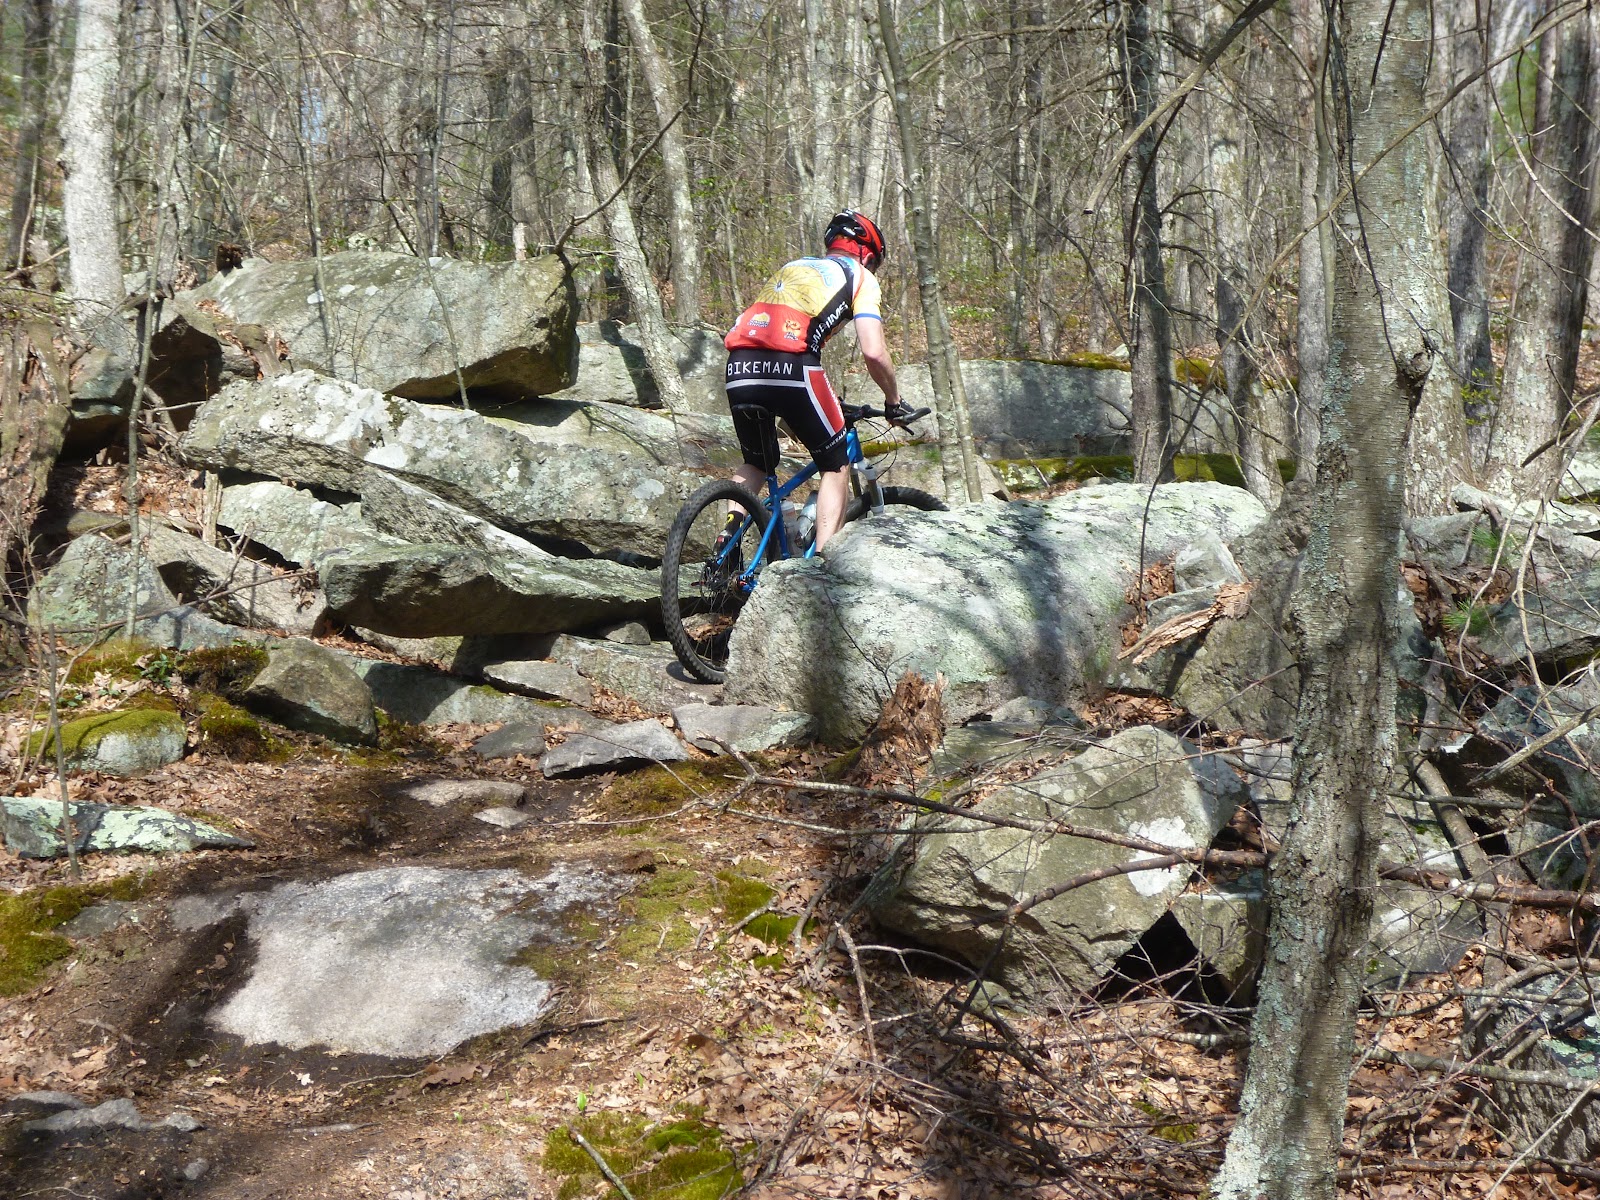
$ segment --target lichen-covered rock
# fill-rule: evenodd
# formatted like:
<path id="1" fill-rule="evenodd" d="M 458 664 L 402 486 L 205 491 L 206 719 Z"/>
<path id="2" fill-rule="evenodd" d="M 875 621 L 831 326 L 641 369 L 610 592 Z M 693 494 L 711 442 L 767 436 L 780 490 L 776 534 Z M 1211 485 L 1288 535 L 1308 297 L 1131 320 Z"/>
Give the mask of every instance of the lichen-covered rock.
<path id="1" fill-rule="evenodd" d="M 136 708 L 94 714 L 64 723 L 59 731 L 68 770 L 95 771 L 118 776 L 137 776 L 182 758 L 187 737 L 185 723 L 177 713 L 158 708 Z M 28 754 L 53 760 L 54 740 L 47 730 L 38 730 L 28 739 Z"/>
<path id="2" fill-rule="evenodd" d="M 1071 706 L 1103 683 L 1120 647 L 1119 628 L 1130 614 L 1124 596 L 1141 567 L 1186 547 L 1204 530 L 1231 541 L 1260 523 L 1265 511 L 1248 492 L 1215 484 L 1182 484 L 1149 489 L 1130 485 L 1089 486 L 1048 502 L 968 506 L 946 513 L 893 514 L 847 527 L 817 559 L 782 561 L 767 569 L 735 628 L 730 647 L 727 700 L 813 713 L 825 741 L 855 738 L 878 716 L 892 681 L 908 668 L 928 679 L 946 676 L 945 718 L 957 723 L 1020 694 Z"/>
<path id="3" fill-rule="evenodd" d="M 592 703 L 594 695 L 592 686 L 570 665 L 542 660 L 522 661 L 512 660 L 484 664 L 482 671 L 485 679 L 509 690 L 540 698 L 556 700 L 582 706 Z"/>
<path id="4" fill-rule="evenodd" d="M 136 852 L 157 853 L 180 852 L 203 848 L 248 848 L 254 844 L 197 820 L 157 808 L 71 802 L 71 814 L 78 852 Z M 62 804 L 55 799 L 0 797 L 0 816 L 7 848 L 25 858 L 54 858 L 66 854 L 66 845 L 61 835 Z"/>
<path id="5" fill-rule="evenodd" d="M 538 634 L 570 630 L 643 613 L 659 602 L 658 574 L 599 559 L 564 559 L 529 548 L 527 557 L 516 557 L 444 543 L 414 545 L 365 547 L 322 558 L 319 569 L 330 611 L 344 622 L 398 636 L 418 638 L 448 635 Z"/>
<path id="6" fill-rule="evenodd" d="M 231 469 L 359 495 L 374 468 L 405 479 L 478 518 L 523 537 L 581 544 L 594 551 L 659 556 L 673 516 L 707 471 L 729 471 L 739 458 L 729 417 L 667 416 L 619 406 L 548 401 L 499 408 L 491 418 L 463 408 L 414 403 L 301 370 L 272 380 L 229 386 L 197 411 L 180 447 L 187 462 L 213 469 Z"/>
<path id="7" fill-rule="evenodd" d="M 1010 925 L 995 919 L 1015 903 L 1090 871 L 1151 856 L 1150 852 L 1086 838 L 989 824 L 977 818 L 932 816 L 917 821 L 912 855 L 897 875 L 875 883 L 871 908 L 882 924 L 990 970 L 1009 988 L 1034 994 L 1057 978 L 1074 988 L 1094 988 L 1121 956 L 1162 916 L 1185 887 L 1193 871 L 1181 866 L 1101 879 L 1031 907 Z M 975 813 L 1045 824 L 1062 822 L 1181 848 L 1207 847 L 1248 794 L 1242 782 L 1219 759 L 1148 725 L 1125 730 L 1066 763 L 994 793 L 975 806 Z"/>
<path id="8" fill-rule="evenodd" d="M 663 399 L 652 375 L 635 325 L 622 325 L 610 320 L 577 325 L 579 348 L 578 367 L 574 384 L 554 397 L 565 400 L 613 403 L 643 408 L 660 408 Z M 673 347 L 690 412 L 718 415 L 728 412 L 723 383 L 726 354 L 720 333 L 697 328 L 671 332 Z"/>
<path id="9" fill-rule="evenodd" d="M 135 636 L 155 646 L 189 649 L 229 644 L 240 632 L 180 602 L 147 559 L 105 537 L 91 534 L 74 539 L 28 595 L 29 620 L 65 640 L 79 644 L 98 641 L 123 626 L 131 592 L 135 592 Z"/>
<path id="10" fill-rule="evenodd" d="M 268 664 L 244 692 L 244 705 L 285 725 L 347 743 L 376 744 L 378 730 L 372 694 L 365 683 L 336 652 L 304 639 L 292 639 L 270 648 Z"/>
<path id="11" fill-rule="evenodd" d="M 554 256 L 505 263 L 477 263 L 383 252 L 350 251 L 302 261 L 273 264 L 256 258 L 174 299 L 179 313 L 197 312 L 209 300 L 230 320 L 268 327 L 287 342 L 292 363 L 378 390 L 415 399 L 456 399 L 462 386 L 486 397 L 510 399 L 547 394 L 571 384 L 576 360 L 575 298 L 566 268 Z"/>

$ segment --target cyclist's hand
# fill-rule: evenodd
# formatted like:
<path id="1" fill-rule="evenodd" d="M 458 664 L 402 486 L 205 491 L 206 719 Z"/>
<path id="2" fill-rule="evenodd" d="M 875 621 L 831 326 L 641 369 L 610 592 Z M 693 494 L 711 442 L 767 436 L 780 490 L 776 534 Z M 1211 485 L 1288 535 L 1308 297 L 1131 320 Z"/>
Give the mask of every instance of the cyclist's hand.
<path id="1" fill-rule="evenodd" d="M 913 408 L 902 401 L 898 400 L 885 407 L 885 416 L 892 425 L 904 429 L 909 429 L 911 421 L 915 420 L 919 414 Z"/>

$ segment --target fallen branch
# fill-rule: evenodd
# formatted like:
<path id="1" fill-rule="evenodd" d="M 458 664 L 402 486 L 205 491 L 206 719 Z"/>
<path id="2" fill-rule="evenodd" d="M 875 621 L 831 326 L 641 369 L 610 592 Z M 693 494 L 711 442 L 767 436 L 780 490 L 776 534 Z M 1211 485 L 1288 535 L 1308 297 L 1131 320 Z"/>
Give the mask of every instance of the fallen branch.
<path id="1" fill-rule="evenodd" d="M 572 1140 L 591 1157 L 607 1181 L 616 1188 L 624 1200 L 635 1200 L 635 1198 L 620 1178 L 603 1157 L 571 1124 L 564 1126 L 565 1131 Z"/>

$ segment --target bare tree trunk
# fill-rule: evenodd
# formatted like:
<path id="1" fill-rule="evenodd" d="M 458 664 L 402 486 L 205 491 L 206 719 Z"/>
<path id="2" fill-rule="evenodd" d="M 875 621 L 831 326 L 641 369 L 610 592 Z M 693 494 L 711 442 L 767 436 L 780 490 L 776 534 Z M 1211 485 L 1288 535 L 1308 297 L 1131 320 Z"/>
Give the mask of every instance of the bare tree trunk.
<path id="1" fill-rule="evenodd" d="M 1172 479 L 1172 355 L 1170 313 L 1161 250 L 1161 210 L 1156 193 L 1156 152 L 1160 132 L 1153 126 L 1138 139 L 1125 165 L 1125 286 L 1132 317 L 1130 335 L 1132 434 L 1135 479 L 1143 484 Z M 1119 64 L 1122 75 L 1126 128 L 1137 127 L 1154 108 L 1160 61 L 1159 37 L 1152 27 L 1149 0 L 1120 0 Z"/>
<path id="2" fill-rule="evenodd" d="M 1413 245 L 1390 218 L 1425 201 L 1430 173 L 1420 134 L 1384 157 L 1422 106 L 1431 36 L 1427 0 L 1342 0 L 1332 81 L 1340 170 L 1362 180 L 1337 213 L 1334 320 L 1317 485 L 1312 497 L 1310 536 L 1290 610 L 1301 680 L 1294 753 L 1294 797 L 1288 829 L 1269 876 L 1271 923 L 1240 1110 L 1213 1193 L 1220 1200 L 1334 1200 L 1363 971 L 1360 952 L 1369 935 L 1384 797 L 1391 784 L 1396 742 L 1394 646 L 1398 636 L 1399 548 L 1404 505 L 1404 455 L 1409 414 L 1418 406 L 1433 352 L 1403 301 L 1413 284 Z"/>
<path id="3" fill-rule="evenodd" d="M 813 185 L 803 193 L 808 231 L 822 230 L 832 215 L 845 206 L 849 198 L 841 194 L 836 140 L 841 132 L 832 114 L 839 85 L 834 39 L 845 28 L 831 11 L 829 0 L 804 0 L 806 36 L 803 42 L 812 109 L 808 115 L 812 138 L 811 172 Z"/>
<path id="4" fill-rule="evenodd" d="M 981 481 L 958 355 L 942 300 L 937 246 L 916 136 L 916 119 L 911 107 L 905 70 L 888 0 L 879 0 L 876 13 L 868 13 L 869 30 L 877 44 L 885 84 L 892 98 L 905 168 L 905 188 L 911 208 L 910 234 L 928 343 L 929 366 L 937 410 L 944 482 L 948 497 L 976 501 L 982 498 Z"/>
<path id="5" fill-rule="evenodd" d="M 1329 278 L 1334 260 L 1333 225 L 1322 219 L 1334 196 L 1337 160 L 1328 121 L 1326 81 L 1323 66 L 1326 61 L 1326 12 L 1322 0 L 1295 0 L 1294 43 L 1307 81 L 1305 110 L 1309 115 L 1308 151 L 1300 173 L 1300 214 L 1304 237 L 1299 251 L 1296 347 L 1299 367 L 1296 391 L 1296 439 L 1297 479 L 1314 483 L 1320 432 L 1320 416 L 1326 397 L 1331 315 Z"/>
<path id="6" fill-rule="evenodd" d="M 674 313 L 678 325 L 695 326 L 700 320 L 701 256 L 700 239 L 691 196 L 690 177 L 680 109 L 670 67 L 658 47 L 643 8 L 643 0 L 619 0 L 634 50 L 652 100 L 661 134 L 659 145 L 666 187 L 672 255 L 670 277 L 674 291 Z"/>
<path id="7" fill-rule="evenodd" d="M 1488 14 L 1474 5 L 1460 4 L 1448 9 L 1451 23 L 1450 60 L 1452 78 L 1459 80 L 1481 70 L 1482 77 L 1467 87 L 1450 108 L 1447 149 L 1450 178 L 1446 212 L 1450 251 L 1448 280 L 1456 348 L 1455 368 L 1467 395 L 1468 409 L 1487 413 L 1488 405 L 1475 398 L 1493 387 L 1495 368 L 1490 346 L 1487 247 L 1488 200 L 1491 177 L 1490 145 L 1491 79 L 1487 69 L 1489 37 L 1483 23 Z"/>
<path id="8" fill-rule="evenodd" d="M 1541 39 L 1538 99 L 1531 150 L 1536 185 L 1531 193 L 1530 236 L 1523 248 L 1519 282 L 1508 331 L 1505 371 L 1491 443 L 1490 482 L 1494 487 L 1543 495 L 1555 482 L 1561 456 L 1548 449 L 1531 462 L 1524 461 L 1556 436 L 1572 402 L 1593 245 L 1589 235 L 1595 215 L 1594 153 L 1599 145 L 1592 116 L 1596 99 L 1600 16 L 1591 7 L 1555 25 Z"/>
<path id="9" fill-rule="evenodd" d="M 70 285 L 78 326 L 116 329 L 115 322 L 105 321 L 121 307 L 124 295 L 114 171 L 114 103 L 118 69 L 118 0 L 74 0 L 77 18 L 72 80 L 62 121 L 64 182 L 63 213 L 70 254 Z"/>
<path id="10" fill-rule="evenodd" d="M 1245 273 L 1253 214 L 1257 203 L 1248 173 L 1243 113 L 1213 93 L 1207 93 L 1202 110 L 1206 127 L 1205 170 L 1216 259 L 1214 284 L 1217 345 L 1227 393 L 1239 432 L 1239 455 L 1246 488 L 1270 510 L 1276 507 L 1284 490 L 1276 459 L 1288 452 L 1282 441 L 1282 422 L 1269 413 L 1252 345 L 1254 333 L 1245 309 L 1252 289 Z M 1225 8 L 1213 8 L 1207 34 L 1226 29 L 1234 17 Z"/>
<path id="11" fill-rule="evenodd" d="M 638 327 L 646 359 L 664 405 L 675 412 L 687 406 L 673 339 L 663 313 L 659 294 L 639 240 L 631 208 L 606 135 L 603 115 L 590 99 L 604 90 L 605 62 L 593 0 L 588 1 L 583 8 L 581 41 L 587 106 L 579 109 L 587 136 L 585 146 L 586 172 L 590 177 L 599 203 L 604 205 L 603 214 L 618 270 Z M 563 27 L 567 25 L 563 14 L 557 18 Z"/>
<path id="12" fill-rule="evenodd" d="M 23 13 L 23 33 L 18 98 L 21 119 L 16 144 L 15 170 L 6 248 L 6 267 L 17 267 L 24 263 L 40 194 L 42 151 L 46 118 L 49 54 L 53 20 L 53 0 L 27 0 Z"/>

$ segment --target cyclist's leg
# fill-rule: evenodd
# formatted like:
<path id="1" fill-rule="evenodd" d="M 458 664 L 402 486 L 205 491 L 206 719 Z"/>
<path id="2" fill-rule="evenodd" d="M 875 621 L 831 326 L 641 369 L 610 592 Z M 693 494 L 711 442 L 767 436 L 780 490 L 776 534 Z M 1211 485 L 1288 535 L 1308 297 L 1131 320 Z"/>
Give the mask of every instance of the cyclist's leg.
<path id="1" fill-rule="evenodd" d="M 821 366 L 807 366 L 805 373 L 807 405 L 797 424 L 795 417 L 788 418 L 812 455 L 819 472 L 815 548 L 819 552 L 842 525 L 848 494 L 848 443 L 842 409 Z"/>
<path id="2" fill-rule="evenodd" d="M 815 547 L 819 552 L 826 543 L 841 527 L 848 498 L 848 464 L 837 469 L 819 473 L 819 484 L 817 496 Z"/>
<path id="3" fill-rule="evenodd" d="M 777 470 L 780 458 L 776 429 L 776 420 L 772 411 L 758 400 L 752 389 L 745 389 L 736 401 L 730 395 L 730 409 L 744 461 L 733 473 L 733 481 L 758 498 L 762 493 L 767 477 Z M 743 510 L 737 503 L 729 502 L 729 518 L 743 516 Z"/>

